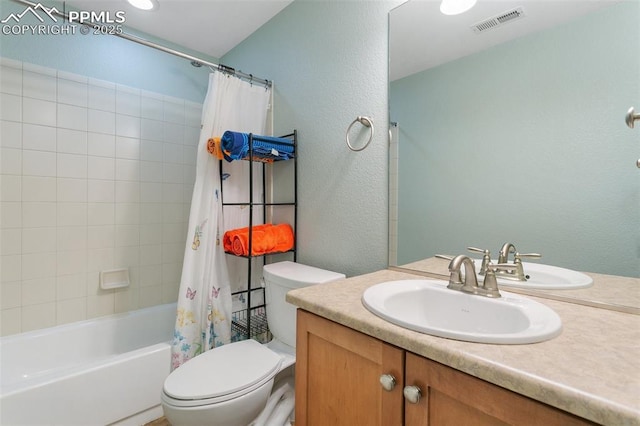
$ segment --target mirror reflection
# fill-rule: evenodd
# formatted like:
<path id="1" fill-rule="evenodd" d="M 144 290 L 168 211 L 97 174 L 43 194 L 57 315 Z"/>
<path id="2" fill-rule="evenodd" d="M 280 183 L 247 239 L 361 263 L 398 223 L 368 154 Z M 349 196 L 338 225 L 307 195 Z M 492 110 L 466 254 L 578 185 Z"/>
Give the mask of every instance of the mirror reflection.
<path id="1" fill-rule="evenodd" d="M 538 262 L 581 271 L 640 278 L 640 172 L 635 163 L 640 154 L 640 130 L 627 128 L 624 117 L 630 106 L 640 107 L 640 1 L 479 1 L 468 13 L 448 17 L 439 12 L 439 2 L 412 0 L 390 12 L 390 34 L 391 202 L 390 263 L 400 267 L 439 254 L 464 254 L 468 245 L 490 250 L 495 258 L 504 242 L 512 242 L 520 253 L 536 252 L 543 255 Z"/>

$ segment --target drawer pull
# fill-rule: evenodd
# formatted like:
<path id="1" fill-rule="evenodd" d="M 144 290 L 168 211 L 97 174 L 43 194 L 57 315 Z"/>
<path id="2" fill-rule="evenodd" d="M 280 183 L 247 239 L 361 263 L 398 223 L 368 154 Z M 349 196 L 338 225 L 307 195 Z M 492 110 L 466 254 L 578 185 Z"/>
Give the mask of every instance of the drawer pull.
<path id="1" fill-rule="evenodd" d="M 405 386 L 403 392 L 405 398 L 409 403 L 416 404 L 418 403 L 421 397 L 421 392 L 419 387 L 415 386 Z"/>
<path id="2" fill-rule="evenodd" d="M 396 383 L 396 380 L 394 376 L 390 374 L 384 374 L 380 376 L 380 382 L 384 390 L 388 391 L 392 391 L 395 387 Z"/>

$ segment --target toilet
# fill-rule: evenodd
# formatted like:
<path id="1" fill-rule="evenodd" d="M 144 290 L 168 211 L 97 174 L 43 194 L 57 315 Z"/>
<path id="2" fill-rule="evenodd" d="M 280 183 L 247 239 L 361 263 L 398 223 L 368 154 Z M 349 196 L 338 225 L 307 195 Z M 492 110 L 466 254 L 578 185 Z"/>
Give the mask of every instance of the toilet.
<path id="1" fill-rule="evenodd" d="M 293 387 L 293 370 L 295 362 L 296 307 L 285 301 L 285 295 L 289 290 L 343 279 L 346 275 L 288 261 L 264 265 L 263 274 L 266 290 L 266 308 L 268 325 L 274 339 L 265 345 L 253 340 L 245 340 L 224 345 L 208 351 L 192 359 L 175 370 L 165 380 L 161 397 L 162 405 L 165 416 L 172 426 L 206 426 L 211 425 L 246 426 L 259 416 L 266 405 L 275 383 L 288 382 Z"/>

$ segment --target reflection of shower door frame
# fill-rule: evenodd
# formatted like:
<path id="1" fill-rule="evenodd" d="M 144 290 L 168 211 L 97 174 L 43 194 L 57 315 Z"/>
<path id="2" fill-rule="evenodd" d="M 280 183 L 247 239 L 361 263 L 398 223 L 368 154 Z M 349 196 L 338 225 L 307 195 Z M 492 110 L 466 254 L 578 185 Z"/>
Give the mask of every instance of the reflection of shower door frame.
<path id="1" fill-rule="evenodd" d="M 389 228 L 388 233 L 389 246 L 388 265 L 397 265 L 398 233 L 398 182 L 399 140 L 399 126 L 397 122 L 392 122 L 389 126 L 389 216 Z"/>

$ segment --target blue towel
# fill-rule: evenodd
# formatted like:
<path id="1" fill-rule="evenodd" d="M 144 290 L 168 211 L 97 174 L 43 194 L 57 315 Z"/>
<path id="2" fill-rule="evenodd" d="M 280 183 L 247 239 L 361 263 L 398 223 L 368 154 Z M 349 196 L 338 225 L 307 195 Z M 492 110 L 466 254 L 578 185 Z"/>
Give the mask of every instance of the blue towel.
<path id="1" fill-rule="evenodd" d="M 291 140 L 283 138 L 253 135 L 253 155 L 258 158 L 277 160 L 285 160 L 293 157 L 294 150 L 294 146 Z M 247 158 L 249 154 L 249 134 L 230 131 L 225 131 L 221 139 L 222 149 L 226 160 L 230 161 Z"/>

